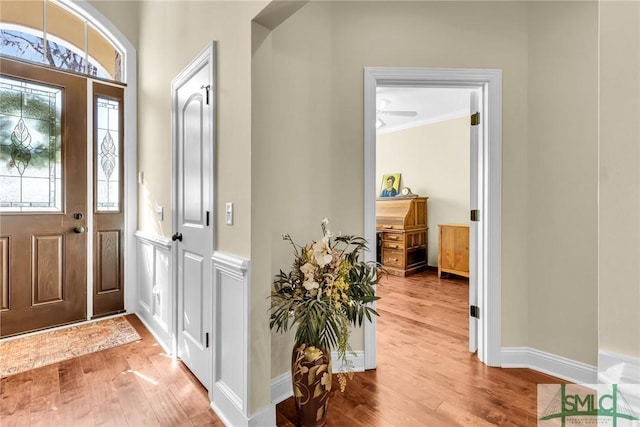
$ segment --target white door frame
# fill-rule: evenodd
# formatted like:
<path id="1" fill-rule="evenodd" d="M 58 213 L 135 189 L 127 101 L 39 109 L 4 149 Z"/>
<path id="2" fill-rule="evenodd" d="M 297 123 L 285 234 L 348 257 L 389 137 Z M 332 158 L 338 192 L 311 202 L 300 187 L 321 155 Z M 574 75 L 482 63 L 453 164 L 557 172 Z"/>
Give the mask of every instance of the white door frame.
<path id="1" fill-rule="evenodd" d="M 486 117 L 480 119 L 485 123 L 482 144 L 483 157 L 481 199 L 479 231 L 484 237 L 484 246 L 476 249 L 482 264 L 479 269 L 481 273 L 478 278 L 478 305 L 480 309 L 480 317 L 478 325 L 478 359 L 489 366 L 501 366 L 501 238 L 502 116 L 502 70 L 464 69 L 434 69 L 365 67 L 364 72 L 364 235 L 368 242 L 376 242 L 375 206 L 376 134 L 375 130 L 376 86 L 451 87 L 481 88 L 482 93 L 483 110 Z M 373 322 L 365 322 L 364 333 L 364 359 L 365 369 L 375 369 L 377 365 L 376 356 L 376 323 L 374 318 Z M 375 261 L 375 253 L 369 250 L 365 255 L 367 261 Z"/>

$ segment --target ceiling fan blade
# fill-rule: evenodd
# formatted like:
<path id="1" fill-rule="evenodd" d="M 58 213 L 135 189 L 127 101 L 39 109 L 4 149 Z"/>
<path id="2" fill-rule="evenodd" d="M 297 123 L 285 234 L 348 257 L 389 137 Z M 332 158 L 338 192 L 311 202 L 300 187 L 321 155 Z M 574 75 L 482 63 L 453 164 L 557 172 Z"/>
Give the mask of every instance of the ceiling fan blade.
<path id="1" fill-rule="evenodd" d="M 384 115 L 390 116 L 405 117 L 413 117 L 417 116 L 417 112 L 415 111 L 392 111 L 394 110 L 388 111 L 389 110 L 385 111 L 380 111 L 377 113 Z"/>

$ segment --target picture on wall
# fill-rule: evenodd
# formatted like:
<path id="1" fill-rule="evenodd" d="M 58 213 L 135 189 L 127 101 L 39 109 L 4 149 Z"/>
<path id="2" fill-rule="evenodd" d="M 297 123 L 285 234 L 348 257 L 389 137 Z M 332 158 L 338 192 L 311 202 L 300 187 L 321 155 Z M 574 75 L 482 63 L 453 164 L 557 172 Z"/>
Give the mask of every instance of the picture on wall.
<path id="1" fill-rule="evenodd" d="M 384 174 L 383 176 L 381 188 L 380 193 L 380 197 L 395 197 L 399 193 L 401 174 L 397 173 L 395 174 Z"/>

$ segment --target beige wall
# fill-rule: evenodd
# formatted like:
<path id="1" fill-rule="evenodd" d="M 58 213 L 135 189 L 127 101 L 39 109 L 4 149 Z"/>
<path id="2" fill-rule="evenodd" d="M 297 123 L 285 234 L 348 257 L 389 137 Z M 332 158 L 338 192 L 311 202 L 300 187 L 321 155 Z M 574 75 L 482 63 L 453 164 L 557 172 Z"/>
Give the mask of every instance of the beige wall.
<path id="1" fill-rule="evenodd" d="M 221 215 L 216 216 L 217 235 L 216 249 L 246 257 L 250 256 L 250 216 L 251 172 L 250 168 L 251 112 L 247 107 L 251 101 L 251 19 L 269 2 L 265 1 L 214 1 L 210 2 L 190 1 L 150 1 L 146 2 L 92 1 L 92 5 L 114 23 L 138 48 L 138 168 L 145 173 L 145 182 L 139 189 L 139 229 L 169 237 L 172 233 L 171 198 L 171 117 L 170 109 L 171 95 L 170 87 L 172 79 L 201 51 L 214 39 L 218 42 L 218 119 L 216 175 L 216 208 L 223 213 L 225 201 L 235 202 L 235 224 L 227 227 Z M 163 206 L 165 210 L 164 221 L 155 219 L 155 206 Z"/>
<path id="2" fill-rule="evenodd" d="M 88 0 L 89 4 L 110 20 L 110 21 L 128 40 L 138 50 L 139 42 L 139 7 L 140 3 L 136 1 L 120 1 Z"/>
<path id="3" fill-rule="evenodd" d="M 599 201 L 599 308 L 598 325 L 600 349 L 640 359 L 640 142 L 640 23 L 640 2 L 606 1 L 601 3 L 600 30 L 600 90 Z"/>
<path id="4" fill-rule="evenodd" d="M 428 197 L 428 266 L 438 266 L 438 224 L 451 223 L 468 223 L 469 215 L 470 185 L 470 134 L 469 115 L 457 118 L 378 135 L 376 139 L 376 174 L 377 192 L 381 187 L 383 174 L 401 172 L 401 187 L 408 186 L 415 194 Z"/>
<path id="5" fill-rule="evenodd" d="M 503 71 L 502 346 L 507 347 L 531 347 L 594 365 L 597 353 L 597 204 L 597 36 L 597 4 L 592 2 L 405 2 L 334 2 L 308 5 L 273 31 L 271 48 L 274 53 L 271 73 L 288 75 L 287 83 L 277 95 L 280 115 L 270 126 L 296 129 L 296 138 L 280 138 L 283 148 L 279 166 L 302 162 L 306 173 L 296 175 L 296 187 L 314 193 L 313 202 L 295 192 L 282 196 L 284 205 L 303 203 L 302 214 L 320 204 L 352 232 L 362 233 L 363 203 L 363 67 L 368 66 L 408 67 L 497 68 Z M 317 219 L 302 215 L 284 229 L 313 230 Z M 288 264 L 287 249 L 274 248 L 272 272 Z M 355 350 L 362 349 L 362 331 L 356 331 L 351 342 Z M 292 62 L 299 67 L 307 61 L 307 74 L 289 73 Z M 316 64 L 311 54 L 319 48 L 325 61 Z M 575 333 L 566 332 L 561 326 L 577 324 Z M 284 361 L 279 369 L 272 366 L 272 372 L 281 373 L 287 368 Z M 317 154 L 315 158 L 297 155 L 309 150 Z M 328 128 L 331 132 L 326 140 L 317 136 Z M 330 195 L 320 183 L 333 183 Z M 328 107 L 330 118 L 320 115 Z M 330 89 L 317 95 L 328 82 Z M 314 21 L 320 12 L 323 19 Z"/>
<path id="6" fill-rule="evenodd" d="M 345 232 L 360 232 L 346 222 L 340 206 L 336 205 L 333 195 L 349 182 L 350 176 L 344 172 L 333 170 L 334 156 L 341 156 L 331 152 L 331 90 L 330 8 L 328 3 L 310 3 L 265 38 L 258 36 L 267 32 L 265 28 L 254 23 L 253 89 L 252 202 L 252 242 L 253 276 L 268 293 L 274 274 L 280 269 L 288 271 L 292 263 L 292 247 L 280 237 L 287 232 L 301 245 L 322 238 L 320 225 L 322 218 L 329 217 L 332 227 Z M 272 377 L 289 371 L 293 334 L 281 335 L 274 333 L 271 339 Z"/>
<path id="7" fill-rule="evenodd" d="M 527 147 L 529 185 L 518 198 L 527 198 L 529 217 L 526 230 L 520 230 L 520 237 L 527 248 L 527 279 L 529 322 L 527 346 L 595 366 L 597 362 L 597 117 L 598 94 L 597 45 L 598 5 L 594 2 L 529 2 L 528 142 Z"/>

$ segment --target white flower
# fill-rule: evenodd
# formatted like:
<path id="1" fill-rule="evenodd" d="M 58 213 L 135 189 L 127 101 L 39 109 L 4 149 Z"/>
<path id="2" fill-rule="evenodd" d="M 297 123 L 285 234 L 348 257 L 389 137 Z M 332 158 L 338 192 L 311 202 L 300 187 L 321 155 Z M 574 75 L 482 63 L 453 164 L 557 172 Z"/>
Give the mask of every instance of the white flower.
<path id="1" fill-rule="evenodd" d="M 317 263 L 321 268 L 328 264 L 332 261 L 332 256 L 331 251 L 328 245 L 329 237 L 325 236 L 322 240 L 313 244 L 313 249 L 314 257 Z"/>
<path id="2" fill-rule="evenodd" d="M 314 277 L 315 267 L 314 265 L 308 262 L 306 263 L 300 267 L 300 271 L 304 274 L 306 281 L 313 281 Z"/>
<path id="3" fill-rule="evenodd" d="M 317 282 L 313 281 L 305 281 L 303 284 L 304 287 L 309 291 L 314 290 L 312 289 L 317 289 L 319 288 L 319 284 Z"/>

